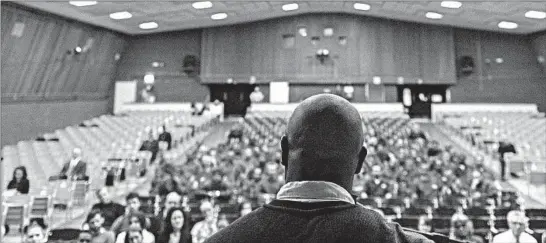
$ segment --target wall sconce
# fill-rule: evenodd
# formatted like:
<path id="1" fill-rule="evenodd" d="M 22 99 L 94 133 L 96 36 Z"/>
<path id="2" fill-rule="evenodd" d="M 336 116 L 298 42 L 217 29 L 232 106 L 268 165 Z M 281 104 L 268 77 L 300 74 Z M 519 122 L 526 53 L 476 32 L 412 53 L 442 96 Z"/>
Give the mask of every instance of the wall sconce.
<path id="1" fill-rule="evenodd" d="M 325 60 L 329 57 L 329 50 L 325 49 L 319 49 L 318 51 L 317 49 L 316 58 L 321 62 L 319 63 L 324 64 Z"/>

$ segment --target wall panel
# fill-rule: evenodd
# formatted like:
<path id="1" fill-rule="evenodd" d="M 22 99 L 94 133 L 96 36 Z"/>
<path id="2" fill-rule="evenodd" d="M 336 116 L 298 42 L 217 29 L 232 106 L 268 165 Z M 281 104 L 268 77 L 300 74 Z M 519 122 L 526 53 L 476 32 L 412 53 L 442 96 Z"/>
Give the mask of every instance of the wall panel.
<path id="1" fill-rule="evenodd" d="M 64 96 L 71 97 L 80 95 L 85 96 L 106 97 L 108 93 L 108 88 L 114 77 L 117 63 L 114 59 L 115 53 L 123 53 L 127 36 L 103 29 L 33 10 L 11 3 L 2 2 L 2 20 L 2 92 L 3 102 L 9 101 L 8 96 L 19 101 L 28 98 L 34 100 L 38 97 Z M 68 55 L 67 51 L 79 46 L 83 48 L 90 38 L 95 41 L 88 51 L 79 55 Z M 24 29 L 20 38 L 11 34 L 15 23 L 24 23 Z"/>
<path id="2" fill-rule="evenodd" d="M 362 83 L 370 81 L 372 76 L 383 76 L 387 80 L 396 80 L 395 77 L 402 76 L 409 81 L 423 78 L 426 83 L 455 83 L 455 66 L 452 28 L 421 25 L 345 14 L 308 14 L 244 24 L 203 29 L 202 52 L 202 69 L 201 76 L 204 83 L 224 82 L 229 77 L 244 82 L 251 76 L 257 76 L 259 80 L 266 82 L 278 79 L 285 80 L 295 83 L 306 83 L 315 78 L 315 83 L 338 83 L 344 80 L 351 80 Z M 316 51 L 323 48 L 329 50 L 331 57 L 321 64 L 315 57 Z M 283 36 L 287 34 L 295 35 L 295 45 L 291 48 L 283 48 Z M 332 27 L 335 34 L 331 37 L 323 36 L 322 32 L 325 27 Z M 306 26 L 308 35 L 305 37 L 299 35 L 297 31 L 299 26 Z M 339 36 L 348 36 L 347 46 L 339 45 Z M 312 44 L 311 39 L 314 35 L 321 39 L 316 44 Z M 419 54 L 425 49 L 425 55 Z"/>

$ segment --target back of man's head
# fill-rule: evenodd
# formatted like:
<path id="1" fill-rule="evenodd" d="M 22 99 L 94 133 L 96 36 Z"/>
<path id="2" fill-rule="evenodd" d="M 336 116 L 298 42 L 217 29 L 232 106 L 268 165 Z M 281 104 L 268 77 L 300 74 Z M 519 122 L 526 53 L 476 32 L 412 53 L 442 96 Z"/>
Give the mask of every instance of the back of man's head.
<path id="1" fill-rule="evenodd" d="M 353 174 L 359 172 L 366 154 L 366 149 L 362 146 L 364 141 L 363 134 L 362 121 L 359 112 L 346 100 L 338 96 L 329 94 L 319 94 L 311 97 L 303 101 L 294 111 L 288 122 L 286 133 L 281 142 L 283 153 L 282 164 L 287 167 L 286 173 L 287 181 L 328 181 L 336 183 L 348 189 L 352 186 Z"/>

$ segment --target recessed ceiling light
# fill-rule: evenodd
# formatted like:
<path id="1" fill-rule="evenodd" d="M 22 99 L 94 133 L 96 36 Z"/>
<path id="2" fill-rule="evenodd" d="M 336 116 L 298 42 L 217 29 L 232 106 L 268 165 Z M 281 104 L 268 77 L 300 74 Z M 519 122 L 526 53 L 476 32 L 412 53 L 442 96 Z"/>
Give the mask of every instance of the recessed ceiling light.
<path id="1" fill-rule="evenodd" d="M 124 19 L 128 19 L 132 17 L 132 14 L 126 11 L 121 11 L 123 12 L 118 12 L 112 13 L 110 14 L 110 18 L 118 20 Z"/>
<path id="2" fill-rule="evenodd" d="M 366 11 L 371 9 L 371 6 L 369 4 L 361 3 L 356 3 L 353 5 L 354 9 L 358 10 L 362 10 Z"/>
<path id="3" fill-rule="evenodd" d="M 462 3 L 458 1 L 442 1 L 441 4 L 441 6 L 445 8 L 449 8 L 456 9 L 461 7 L 462 5 Z"/>
<path id="4" fill-rule="evenodd" d="M 505 21 L 501 21 L 498 25 L 499 28 L 506 29 L 516 29 L 518 26 L 518 24 L 513 22 Z"/>
<path id="5" fill-rule="evenodd" d="M 212 2 L 208 1 L 204 1 L 200 2 L 196 2 L 192 3 L 192 7 L 196 9 L 204 9 L 211 8 L 213 6 Z"/>
<path id="6" fill-rule="evenodd" d="M 227 18 L 227 14 L 225 13 L 218 13 L 211 15 L 211 19 L 216 20 L 221 20 Z"/>
<path id="7" fill-rule="evenodd" d="M 299 7 L 300 6 L 296 3 L 292 3 L 290 4 L 286 4 L 282 6 L 282 9 L 285 11 L 290 11 L 297 10 Z"/>
<path id="8" fill-rule="evenodd" d="M 442 19 L 443 17 L 443 15 L 439 13 L 433 12 L 427 12 L 425 16 L 427 17 L 425 18 L 434 19 Z"/>
<path id="9" fill-rule="evenodd" d="M 538 19 L 545 19 L 546 17 L 546 12 L 540 11 L 536 11 L 532 10 L 525 13 L 525 17 L 529 18 Z"/>
<path id="10" fill-rule="evenodd" d="M 69 4 L 80 7 L 95 5 L 97 4 L 97 1 L 69 1 Z"/>
<path id="11" fill-rule="evenodd" d="M 139 28 L 144 29 L 153 29 L 158 28 L 158 24 L 155 22 L 144 22 L 146 23 L 141 23 L 139 26 Z"/>

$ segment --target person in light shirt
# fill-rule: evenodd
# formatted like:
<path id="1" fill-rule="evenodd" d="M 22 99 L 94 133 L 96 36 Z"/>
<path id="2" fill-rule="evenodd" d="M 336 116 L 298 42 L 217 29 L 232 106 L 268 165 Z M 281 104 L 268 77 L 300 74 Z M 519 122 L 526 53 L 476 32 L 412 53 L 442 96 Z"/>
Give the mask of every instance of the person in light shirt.
<path id="1" fill-rule="evenodd" d="M 80 180 L 84 179 L 88 176 L 86 176 L 87 164 L 83 161 L 82 160 L 82 150 L 79 148 L 74 148 L 72 154 L 72 158 L 66 163 L 64 165 L 58 177 Z"/>
<path id="2" fill-rule="evenodd" d="M 525 215 L 525 213 L 521 211 L 513 210 L 515 211 L 510 211 L 507 215 L 507 219 L 509 228 L 510 229 L 506 231 L 497 235 L 493 239 L 493 243 L 538 243 L 536 239 L 524 231 L 527 227 L 528 219 Z"/>

